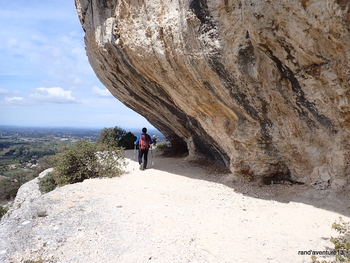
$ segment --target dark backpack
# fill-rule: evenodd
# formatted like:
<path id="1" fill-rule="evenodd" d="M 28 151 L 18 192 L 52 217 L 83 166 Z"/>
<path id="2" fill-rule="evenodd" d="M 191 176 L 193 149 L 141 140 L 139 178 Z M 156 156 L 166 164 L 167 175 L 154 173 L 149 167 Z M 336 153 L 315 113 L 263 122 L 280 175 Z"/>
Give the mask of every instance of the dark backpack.
<path id="1" fill-rule="evenodd" d="M 141 150 L 148 150 L 150 147 L 150 143 L 148 134 L 141 134 L 139 142 L 139 146 Z"/>

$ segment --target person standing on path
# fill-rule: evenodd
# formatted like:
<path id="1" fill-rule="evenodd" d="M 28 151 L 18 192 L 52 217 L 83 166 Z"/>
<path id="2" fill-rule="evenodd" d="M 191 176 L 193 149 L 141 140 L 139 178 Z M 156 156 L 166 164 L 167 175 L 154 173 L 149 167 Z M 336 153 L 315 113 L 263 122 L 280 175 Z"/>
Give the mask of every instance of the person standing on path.
<path id="1" fill-rule="evenodd" d="M 147 166 L 148 156 L 148 152 L 151 144 L 153 144 L 152 138 L 147 134 L 147 128 L 143 127 L 145 128 L 142 128 L 142 133 L 140 134 L 134 144 L 139 146 L 139 148 L 138 161 L 140 166 L 140 170 L 145 170 Z"/>

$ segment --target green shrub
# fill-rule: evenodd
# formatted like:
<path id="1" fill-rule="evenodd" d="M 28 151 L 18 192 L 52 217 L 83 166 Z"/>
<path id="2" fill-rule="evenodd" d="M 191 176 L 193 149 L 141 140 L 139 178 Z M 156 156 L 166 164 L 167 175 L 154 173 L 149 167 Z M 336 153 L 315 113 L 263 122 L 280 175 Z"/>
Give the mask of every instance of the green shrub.
<path id="1" fill-rule="evenodd" d="M 312 259 L 311 263 L 350 263 L 350 222 L 344 222 L 342 218 L 340 217 L 338 222 L 334 222 L 331 227 L 336 230 L 340 235 L 337 238 L 331 237 L 330 241 L 334 244 L 334 248 L 336 251 L 336 260 L 331 262 L 327 261 L 319 261 L 316 256 L 312 256 L 311 259 Z"/>
<path id="2" fill-rule="evenodd" d="M 111 148 L 105 144 L 97 143 L 92 143 L 82 140 L 77 142 L 76 142 L 72 148 L 67 148 L 53 157 L 55 160 L 56 165 L 54 169 L 52 177 L 55 182 L 55 184 L 60 186 L 84 181 L 86 179 L 101 177 L 112 177 L 120 175 L 122 173 L 122 169 L 125 164 L 124 157 L 122 149 L 113 147 Z M 46 180 L 50 182 L 52 180 L 48 178 Z"/>
<path id="3" fill-rule="evenodd" d="M 164 149 L 167 147 L 166 143 L 158 143 L 157 145 L 157 149 L 163 150 Z"/>
<path id="4" fill-rule="evenodd" d="M 336 230 L 340 235 L 339 237 L 335 238 L 331 237 L 331 242 L 335 245 L 335 249 L 337 250 L 341 250 L 343 253 L 337 255 L 336 257 L 339 262 L 350 262 L 350 222 L 344 222 L 340 216 L 339 221 L 339 222 L 337 222 L 333 223 L 332 228 Z"/>
<path id="5" fill-rule="evenodd" d="M 0 219 L 6 214 L 9 209 L 10 208 L 6 207 L 0 206 Z"/>
<path id="6" fill-rule="evenodd" d="M 55 189 L 57 186 L 54 176 L 56 175 L 52 172 L 49 173 L 44 176 L 45 177 L 39 178 L 39 189 L 41 192 L 42 193 L 47 193 Z"/>

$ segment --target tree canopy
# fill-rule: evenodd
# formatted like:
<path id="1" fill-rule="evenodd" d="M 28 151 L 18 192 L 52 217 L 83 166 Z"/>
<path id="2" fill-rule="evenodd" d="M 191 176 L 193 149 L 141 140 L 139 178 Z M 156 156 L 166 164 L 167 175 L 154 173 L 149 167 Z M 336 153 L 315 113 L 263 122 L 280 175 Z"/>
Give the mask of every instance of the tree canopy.
<path id="1" fill-rule="evenodd" d="M 132 149 L 135 141 L 137 139 L 135 135 L 130 132 L 127 133 L 125 130 L 117 126 L 113 128 L 105 128 L 101 131 L 99 139 L 98 138 L 97 143 L 101 143 L 107 145 L 112 148 L 122 147 L 126 149 Z"/>

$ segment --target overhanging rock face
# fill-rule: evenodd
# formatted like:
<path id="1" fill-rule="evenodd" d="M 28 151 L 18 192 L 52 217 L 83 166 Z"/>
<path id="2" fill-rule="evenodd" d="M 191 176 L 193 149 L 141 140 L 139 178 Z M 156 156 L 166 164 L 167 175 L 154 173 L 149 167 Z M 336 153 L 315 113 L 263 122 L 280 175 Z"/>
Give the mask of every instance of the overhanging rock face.
<path id="1" fill-rule="evenodd" d="M 335 187 L 347 184 L 350 172 L 350 142 L 349 138 L 350 116 L 349 108 L 350 98 L 350 23 L 349 0 L 285 0 L 273 1 L 249 0 L 245 1 L 229 0 L 75 0 L 80 20 L 84 30 L 87 55 L 94 70 L 101 81 L 118 100 L 147 118 L 149 122 L 166 135 L 175 146 L 187 147 L 191 156 L 201 153 L 208 157 L 221 160 L 237 175 L 253 178 L 273 176 L 291 178 L 300 182 L 330 184 Z"/>

